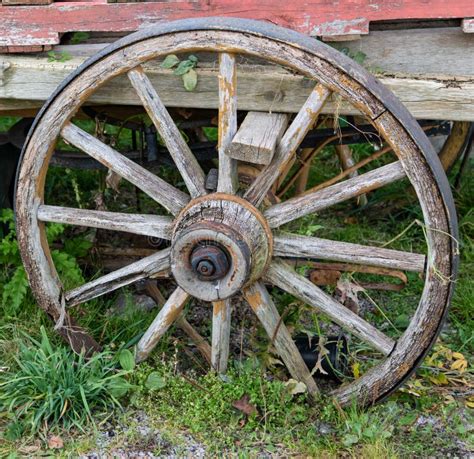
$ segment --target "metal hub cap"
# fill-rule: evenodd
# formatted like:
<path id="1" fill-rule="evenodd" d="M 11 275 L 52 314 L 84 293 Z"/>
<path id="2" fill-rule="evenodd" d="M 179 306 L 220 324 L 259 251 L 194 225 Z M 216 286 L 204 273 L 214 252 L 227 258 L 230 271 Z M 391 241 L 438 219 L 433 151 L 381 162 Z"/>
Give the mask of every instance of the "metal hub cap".
<path id="1" fill-rule="evenodd" d="M 271 257 L 272 243 L 271 232 L 260 212 L 243 199 L 233 196 L 217 193 L 193 200 L 182 212 L 176 222 L 172 239 L 171 256 L 171 270 L 179 286 L 192 295 L 206 301 L 216 301 L 230 297 L 245 286 L 259 278 Z"/>
<path id="2" fill-rule="evenodd" d="M 191 254 L 191 266 L 200 279 L 206 281 L 221 279 L 227 274 L 230 268 L 230 265 L 227 253 L 223 247 L 219 245 L 200 244 L 194 248 Z"/>

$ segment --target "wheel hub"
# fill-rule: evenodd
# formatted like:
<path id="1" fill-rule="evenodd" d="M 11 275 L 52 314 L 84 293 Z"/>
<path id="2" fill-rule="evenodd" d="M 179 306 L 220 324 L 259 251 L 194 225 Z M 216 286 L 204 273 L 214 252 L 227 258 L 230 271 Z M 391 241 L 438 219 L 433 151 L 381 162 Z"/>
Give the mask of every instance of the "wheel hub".
<path id="1" fill-rule="evenodd" d="M 193 200 L 179 215 L 173 233 L 171 251 L 171 270 L 179 286 L 192 295 L 206 301 L 218 301 L 229 297 L 260 277 L 271 257 L 272 247 L 272 239 L 271 232 L 260 212 L 243 199 L 221 193 L 217 193 Z"/>
<path id="2" fill-rule="evenodd" d="M 192 251 L 190 260 L 192 268 L 201 280 L 206 281 L 221 279 L 227 274 L 230 268 L 230 265 L 227 253 L 223 247 L 219 245 L 198 245 Z"/>

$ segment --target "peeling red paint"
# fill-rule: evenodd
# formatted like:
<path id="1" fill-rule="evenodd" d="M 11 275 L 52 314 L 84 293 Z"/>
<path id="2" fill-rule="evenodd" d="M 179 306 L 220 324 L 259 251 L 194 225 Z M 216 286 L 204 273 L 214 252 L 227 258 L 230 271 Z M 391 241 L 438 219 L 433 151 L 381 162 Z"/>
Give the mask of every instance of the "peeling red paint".
<path id="1" fill-rule="evenodd" d="M 78 31 L 123 32 L 135 31 L 150 25 L 182 18 L 221 16 L 257 19 L 270 22 L 310 35 L 324 35 L 367 34 L 370 22 L 383 20 L 468 18 L 474 16 L 474 2 L 470 0 L 457 0 L 446 5 L 446 0 L 340 0 L 336 3 L 328 0 L 301 0 L 291 3 L 286 0 L 174 0 L 163 2 L 129 3 L 113 3 L 107 4 L 105 0 L 87 0 L 79 2 L 63 1 L 43 6 L 0 6 L 0 46 L 33 46 L 58 44 L 61 33 Z"/>

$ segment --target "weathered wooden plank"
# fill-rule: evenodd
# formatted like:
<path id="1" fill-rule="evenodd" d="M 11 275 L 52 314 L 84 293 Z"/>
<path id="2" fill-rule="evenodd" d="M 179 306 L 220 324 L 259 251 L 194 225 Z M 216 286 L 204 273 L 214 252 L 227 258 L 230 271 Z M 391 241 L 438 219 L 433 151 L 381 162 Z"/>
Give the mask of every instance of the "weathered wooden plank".
<path id="1" fill-rule="evenodd" d="M 266 280 L 300 299 L 317 310 L 327 315 L 328 317 L 347 331 L 352 333 L 387 356 L 395 346 L 395 342 L 360 317 L 338 302 L 315 285 L 309 280 L 297 273 L 289 265 L 275 259 L 270 266 L 265 276 Z"/>
<path id="2" fill-rule="evenodd" d="M 285 114 L 275 113 L 249 112 L 242 123 L 227 150 L 227 155 L 235 159 L 252 163 L 266 165 L 270 163 L 273 157 L 278 142 L 281 138 L 286 128 L 288 121 L 288 116 Z"/>
<path id="3" fill-rule="evenodd" d="M 58 44 L 60 33 L 80 31 L 126 32 L 135 31 L 150 24 L 156 24 L 189 17 L 235 16 L 266 21 L 296 30 L 306 34 L 327 36 L 332 35 L 359 34 L 368 34 L 369 22 L 384 20 L 462 18 L 474 16 L 474 3 L 470 0 L 457 0 L 446 7 L 446 0 L 430 0 L 429 6 L 417 0 L 406 0 L 393 7 L 393 2 L 366 0 L 355 2 L 348 0 L 339 1 L 337 10 L 328 0 L 298 1 L 296 5 L 285 0 L 219 0 L 211 2 L 207 0 L 171 0 L 164 2 L 147 2 L 107 4 L 106 0 L 96 0 L 84 2 L 56 2 L 44 8 L 38 8 L 33 15 L 29 8 L 1 6 L 0 45 Z"/>
<path id="4" fill-rule="evenodd" d="M 211 363 L 214 370 L 220 373 L 225 373 L 227 369 L 229 353 L 229 349 L 231 325 L 231 299 L 226 299 L 226 300 L 214 302 L 213 307 L 212 334 L 212 346 Z"/>
<path id="5" fill-rule="evenodd" d="M 208 364 L 211 365 L 211 347 L 208 342 L 186 319 L 183 311 L 176 320 L 176 326 L 182 330 L 191 340 Z M 159 289 L 156 282 L 150 280 L 146 282 L 146 291 L 148 295 L 152 297 L 160 308 L 163 307 L 166 302 Z"/>
<path id="6" fill-rule="evenodd" d="M 380 36 L 380 49 L 373 59 L 368 53 L 367 63 L 385 69 L 390 75 L 379 75 L 380 80 L 398 96 L 416 118 L 431 119 L 474 120 L 474 46 L 464 46 L 457 54 L 450 48 L 442 48 L 437 54 L 438 72 L 430 76 L 422 73 L 431 70 L 426 64 L 419 64 L 423 59 L 410 59 L 410 54 L 401 52 L 391 60 L 391 48 L 382 46 L 384 37 Z M 101 45 L 59 46 L 57 53 L 69 53 L 73 58 L 65 62 L 48 62 L 48 56 L 26 56 L 0 55 L 0 61 L 8 66 L 0 72 L 0 111 L 39 108 L 65 77 L 82 63 L 89 53 L 96 53 Z M 312 81 L 291 74 L 280 67 L 239 64 L 239 110 L 247 110 L 295 113 L 300 109 L 314 85 Z M 219 105 L 217 69 L 210 68 L 213 64 L 200 63 L 198 68 L 199 84 L 195 91 L 189 92 L 184 89 L 181 79 L 169 71 L 161 69 L 158 64 L 147 64 L 144 68 L 166 107 L 208 108 L 217 109 Z M 125 76 L 115 79 L 101 88 L 93 95 L 88 103 L 136 105 L 142 104 Z M 416 54 L 425 53 L 424 40 L 411 42 L 410 51 Z M 358 114 L 353 107 L 343 104 L 338 108 L 340 114 Z M 452 29 L 436 29 L 441 41 L 445 35 L 448 41 Z M 329 100 L 323 109 L 323 113 L 333 113 L 336 105 Z M 400 35 L 416 38 L 412 31 L 400 31 Z M 463 35 L 473 40 L 474 35 Z M 385 64 L 384 52 L 388 56 Z M 444 62 L 449 62 L 449 67 L 445 66 Z"/>
<path id="7" fill-rule="evenodd" d="M 170 217 L 156 215 L 134 214 L 70 208 L 56 206 L 40 205 L 38 209 L 38 219 L 44 222 L 51 222 L 112 230 L 144 235 L 169 240 L 171 236 L 173 221 Z"/>
<path id="8" fill-rule="evenodd" d="M 365 36 L 358 42 L 350 41 L 338 43 L 335 47 L 339 49 L 346 48 L 350 56 L 358 53 L 363 53 L 363 66 L 380 74 L 391 75 L 422 75 L 426 76 L 453 75 L 474 76 L 474 36 L 466 34 L 458 27 L 448 27 L 444 28 L 397 30 L 371 31 L 369 35 Z"/>
<path id="9" fill-rule="evenodd" d="M 219 92 L 218 142 L 219 165 L 217 191 L 231 194 L 235 194 L 238 188 L 238 179 L 237 162 L 226 155 L 226 150 L 233 138 L 237 130 L 237 76 L 236 59 L 234 55 L 226 53 L 219 53 L 219 74 L 218 78 Z"/>
<path id="10" fill-rule="evenodd" d="M 318 394 L 319 390 L 315 382 L 301 356 L 286 326 L 283 322 L 273 301 L 264 285 L 260 282 L 256 282 L 244 291 L 244 296 L 252 309 L 262 324 L 269 337 L 293 378 L 306 384 L 309 393 L 313 395 Z"/>
<path id="11" fill-rule="evenodd" d="M 367 192 L 381 187 L 401 179 L 406 175 L 400 162 L 396 161 L 358 176 L 313 192 L 309 190 L 304 194 L 272 206 L 265 211 L 264 214 L 270 227 L 275 228 L 301 217 L 327 208 Z"/>
<path id="12" fill-rule="evenodd" d="M 157 344 L 159 340 L 170 327 L 178 318 L 189 299 L 190 295 L 179 287 L 174 291 L 171 295 L 143 336 L 137 345 L 136 360 L 139 362 L 145 360 Z"/>
<path id="13" fill-rule="evenodd" d="M 423 272 L 425 267 L 425 256 L 421 254 L 351 243 L 331 240 L 314 237 L 309 237 L 284 233 L 274 237 L 274 255 L 281 257 L 290 257 L 328 260 L 348 263 L 352 263 L 389 268 L 393 269 L 419 272 Z"/>
<path id="14" fill-rule="evenodd" d="M 317 84 L 311 92 L 307 99 L 302 106 L 281 139 L 278 143 L 277 150 L 270 164 L 265 167 L 245 193 L 244 196 L 248 201 L 257 206 L 261 203 L 274 183 L 290 161 L 299 146 L 309 130 L 312 128 L 330 95 L 330 91 L 321 84 Z"/>
<path id="15" fill-rule="evenodd" d="M 64 140 L 77 147 L 139 188 L 176 216 L 189 200 L 189 196 L 134 162 L 71 123 L 69 123 L 62 129 L 61 134 Z"/>
<path id="16" fill-rule="evenodd" d="M 128 72 L 128 76 L 141 101 L 165 144 L 187 186 L 190 193 L 193 198 L 207 194 L 205 187 L 205 175 L 202 169 L 158 95 L 153 85 L 140 66 Z"/>
<path id="17" fill-rule="evenodd" d="M 136 262 L 96 279 L 70 291 L 65 294 L 66 302 L 68 306 L 73 306 L 84 302 L 113 291 L 119 288 L 130 284 L 137 281 L 154 275 L 169 268 L 170 264 L 169 258 L 170 250 L 171 249 L 167 248 Z"/>

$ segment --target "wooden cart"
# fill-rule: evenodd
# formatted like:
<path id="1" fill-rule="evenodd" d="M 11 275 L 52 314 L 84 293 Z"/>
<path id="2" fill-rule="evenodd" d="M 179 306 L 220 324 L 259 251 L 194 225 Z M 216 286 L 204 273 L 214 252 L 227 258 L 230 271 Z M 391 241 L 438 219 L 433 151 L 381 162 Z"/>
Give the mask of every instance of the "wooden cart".
<path id="1" fill-rule="evenodd" d="M 187 1 L 132 3 L 56 2 L 34 7 L 29 0 L 4 0 L 0 10 L 0 114 L 37 115 L 24 145 L 16 189 L 16 208 L 18 235 L 25 267 L 38 304 L 52 317 L 58 330 L 76 350 L 100 348 L 95 339 L 76 323 L 69 311 L 76 306 L 143 279 L 166 277 L 174 279 L 176 287 L 136 346 L 137 361 L 144 360 L 174 322 L 197 338 L 182 312 L 192 297 L 212 304 L 212 343 L 200 346 L 217 372 L 227 370 L 232 299 L 241 295 L 257 315 L 292 377 L 303 382 L 314 397 L 320 390 L 271 298 L 274 286 L 309 305 L 373 350 L 377 363 L 358 378 L 331 391 L 342 404 L 355 399 L 361 404 L 377 402 L 403 383 L 431 347 L 443 322 L 452 292 L 458 256 L 456 217 L 452 196 L 442 165 L 424 131 L 440 128 L 439 120 L 458 121 L 444 157 L 449 165 L 466 142 L 470 126 L 464 122 L 474 121 L 474 39 L 473 30 L 474 4 L 469 0 L 459 0 L 446 7 L 446 1 L 340 1 L 337 8 L 330 2 L 240 2 Z M 377 247 L 367 241 L 355 243 L 297 234 L 294 222 L 401 180 L 409 181 L 422 210 L 427 251 L 420 253 Z M 424 282 L 419 301 L 404 332 L 393 338 L 326 293 L 296 269 L 297 260 L 336 262 L 356 271 L 360 267 L 419 273 Z M 54 267 L 45 235 L 46 221 L 131 233 L 169 241 L 166 247 L 71 290 L 64 289 Z M 44 203 L 44 191 L 48 168 L 56 159 L 58 137 L 129 182 L 158 204 L 156 214 L 113 212 L 106 210 L 69 208 Z M 186 187 L 165 181 L 135 156 L 121 153 L 103 138 L 80 128 L 75 119 L 105 116 L 122 124 L 139 110 L 145 109 Z M 343 172 L 323 183 L 307 188 L 307 174 L 315 150 L 331 142 L 336 143 Z M 183 109 L 191 113 L 188 123 L 206 118 L 218 125 L 218 143 L 187 144 L 180 131 L 184 129 Z M 199 55 L 198 80 L 186 88 L 165 57 Z M 380 150 L 356 165 L 346 146 L 358 135 L 380 143 Z M 338 133 L 329 135 L 326 116 L 351 122 Z M 296 192 L 279 192 L 296 164 L 302 165 L 293 176 Z M 71 44 L 71 32 L 88 32 L 84 43 Z M 139 30 L 105 47 L 113 34 Z M 393 162 L 373 162 L 390 151 Z M 323 42 L 336 41 L 341 53 Z M 191 60 L 186 71 L 194 70 L 196 60 Z M 370 70 L 380 75 L 377 81 Z"/>

